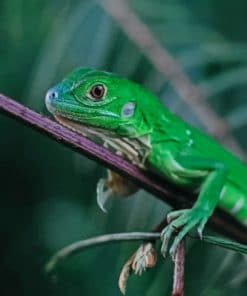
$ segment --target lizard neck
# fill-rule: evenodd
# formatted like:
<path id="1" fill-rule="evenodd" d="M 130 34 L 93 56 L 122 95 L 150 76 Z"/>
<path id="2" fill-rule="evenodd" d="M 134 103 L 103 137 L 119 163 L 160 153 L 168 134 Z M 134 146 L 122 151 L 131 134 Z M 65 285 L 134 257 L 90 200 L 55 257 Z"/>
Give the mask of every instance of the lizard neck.
<path id="1" fill-rule="evenodd" d="M 150 138 L 149 134 L 138 136 L 140 137 L 132 138 L 122 136 L 122 137 L 111 131 L 101 128 L 80 124 L 76 122 L 66 118 L 59 115 L 54 115 L 55 119 L 61 124 L 66 127 L 86 137 L 99 145 L 104 147 L 108 150 L 120 156 L 141 168 L 146 169 L 146 159 L 149 154 L 151 149 Z"/>

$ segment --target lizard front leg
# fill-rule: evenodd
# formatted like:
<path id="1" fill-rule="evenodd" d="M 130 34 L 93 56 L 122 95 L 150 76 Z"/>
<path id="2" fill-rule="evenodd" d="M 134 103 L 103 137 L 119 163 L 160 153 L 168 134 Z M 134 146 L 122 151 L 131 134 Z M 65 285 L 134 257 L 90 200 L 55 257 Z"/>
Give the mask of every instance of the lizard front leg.
<path id="1" fill-rule="evenodd" d="M 227 177 L 228 171 L 225 164 L 209 159 L 199 157 L 187 156 L 179 156 L 176 160 L 182 170 L 178 171 L 177 175 L 181 177 L 195 178 L 197 172 L 201 173 L 205 177 L 201 177 L 201 181 L 199 187 L 199 193 L 198 198 L 194 205 L 191 209 L 187 209 L 171 212 L 168 216 L 169 225 L 162 231 L 162 245 L 161 252 L 165 258 L 168 248 L 168 244 L 172 235 L 176 232 L 178 232 L 170 249 L 170 253 L 173 257 L 178 245 L 183 238 L 193 227 L 197 226 L 198 233 L 202 237 L 202 232 L 206 223 L 213 212 L 218 202 Z"/>
<path id="2" fill-rule="evenodd" d="M 106 210 L 105 206 L 108 200 L 113 197 L 127 197 L 135 193 L 138 189 L 133 183 L 125 178 L 114 172 L 110 170 L 107 170 L 107 179 L 101 179 L 98 181 L 97 188 L 97 202 L 102 211 L 106 212 Z"/>

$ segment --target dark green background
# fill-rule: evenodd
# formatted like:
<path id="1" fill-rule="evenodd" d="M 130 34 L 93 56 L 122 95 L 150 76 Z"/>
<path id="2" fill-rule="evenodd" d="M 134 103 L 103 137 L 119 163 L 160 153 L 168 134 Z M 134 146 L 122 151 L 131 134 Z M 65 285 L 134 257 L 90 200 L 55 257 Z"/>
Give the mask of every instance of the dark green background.
<path id="1" fill-rule="evenodd" d="M 0 295 L 120 295 L 117 286 L 118 275 L 124 262 L 138 245 L 133 243 L 116 244 L 88 250 L 62 263 L 57 270 L 56 280 L 49 278 L 43 271 L 44 264 L 56 250 L 76 240 L 106 233 L 144 230 L 149 231 L 163 216 L 169 208 L 141 190 L 133 199 L 115 202 L 107 215 L 101 212 L 97 206 L 95 196 L 95 188 L 98 178 L 105 175 L 105 169 L 95 163 L 7 117 L 0 115 L 0 178 L 1 200 L 0 224 L 1 234 Z M 193 107 L 185 104 L 167 82 L 122 31 L 120 27 L 107 15 L 100 5 L 93 1 L 1 0 L 0 8 L 0 91 L 43 114 L 48 114 L 43 103 L 46 90 L 76 66 L 91 66 L 116 72 L 139 82 L 151 89 L 174 111 L 201 128 L 206 128 L 194 112 Z M 216 0 L 186 1 L 130 0 L 130 6 L 152 31 L 164 47 L 168 48 L 195 83 L 207 92 L 209 105 L 230 125 L 233 134 L 246 152 L 247 104 L 246 88 L 247 76 L 247 2 L 243 0 L 230 1 Z M 247 295 L 246 263 L 240 255 L 200 243 L 188 242 L 186 262 L 186 295 Z M 128 295 L 146 295 L 151 296 L 168 295 L 172 284 L 172 266 L 170 258 L 165 261 L 160 256 L 158 265 L 140 278 L 136 276 L 130 279 Z"/>

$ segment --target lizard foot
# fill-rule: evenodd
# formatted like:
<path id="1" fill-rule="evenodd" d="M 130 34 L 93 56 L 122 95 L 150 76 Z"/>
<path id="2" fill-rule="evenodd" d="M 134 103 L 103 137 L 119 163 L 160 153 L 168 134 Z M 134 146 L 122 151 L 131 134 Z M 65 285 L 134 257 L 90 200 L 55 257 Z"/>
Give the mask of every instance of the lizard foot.
<path id="1" fill-rule="evenodd" d="M 97 201 L 98 205 L 102 211 L 106 213 L 107 211 L 105 207 L 106 204 L 109 199 L 111 198 L 112 194 L 112 190 L 110 188 L 105 190 L 107 184 L 107 180 L 105 179 L 100 179 L 97 184 L 97 190 L 96 188 L 97 196 Z"/>
<path id="2" fill-rule="evenodd" d="M 162 245 L 161 250 L 162 254 L 165 258 L 168 250 L 168 245 L 172 235 L 176 234 L 176 236 L 169 251 L 173 259 L 175 255 L 177 247 L 186 234 L 194 227 L 197 226 L 197 230 L 200 237 L 202 237 L 202 233 L 206 223 L 210 215 L 204 210 L 197 208 L 188 209 L 184 210 L 174 211 L 168 214 L 167 218 L 169 225 L 164 228 L 161 234 Z"/>
<path id="3" fill-rule="evenodd" d="M 136 192 L 138 189 L 136 186 L 129 181 L 122 177 L 116 173 L 110 170 L 108 170 L 108 174 L 107 179 L 101 179 L 98 181 L 97 188 L 97 202 L 99 206 L 103 212 L 107 212 L 105 205 L 106 205 L 109 200 L 113 197 L 126 197 Z"/>

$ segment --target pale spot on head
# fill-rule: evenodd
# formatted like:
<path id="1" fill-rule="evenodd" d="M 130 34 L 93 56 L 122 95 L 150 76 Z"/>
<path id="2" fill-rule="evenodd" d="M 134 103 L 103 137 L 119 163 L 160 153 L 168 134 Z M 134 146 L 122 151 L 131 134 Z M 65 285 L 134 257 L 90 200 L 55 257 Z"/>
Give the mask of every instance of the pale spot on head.
<path id="1" fill-rule="evenodd" d="M 135 103 L 131 102 L 129 102 L 125 104 L 122 109 L 122 116 L 126 118 L 130 117 L 134 114 L 135 110 Z"/>

